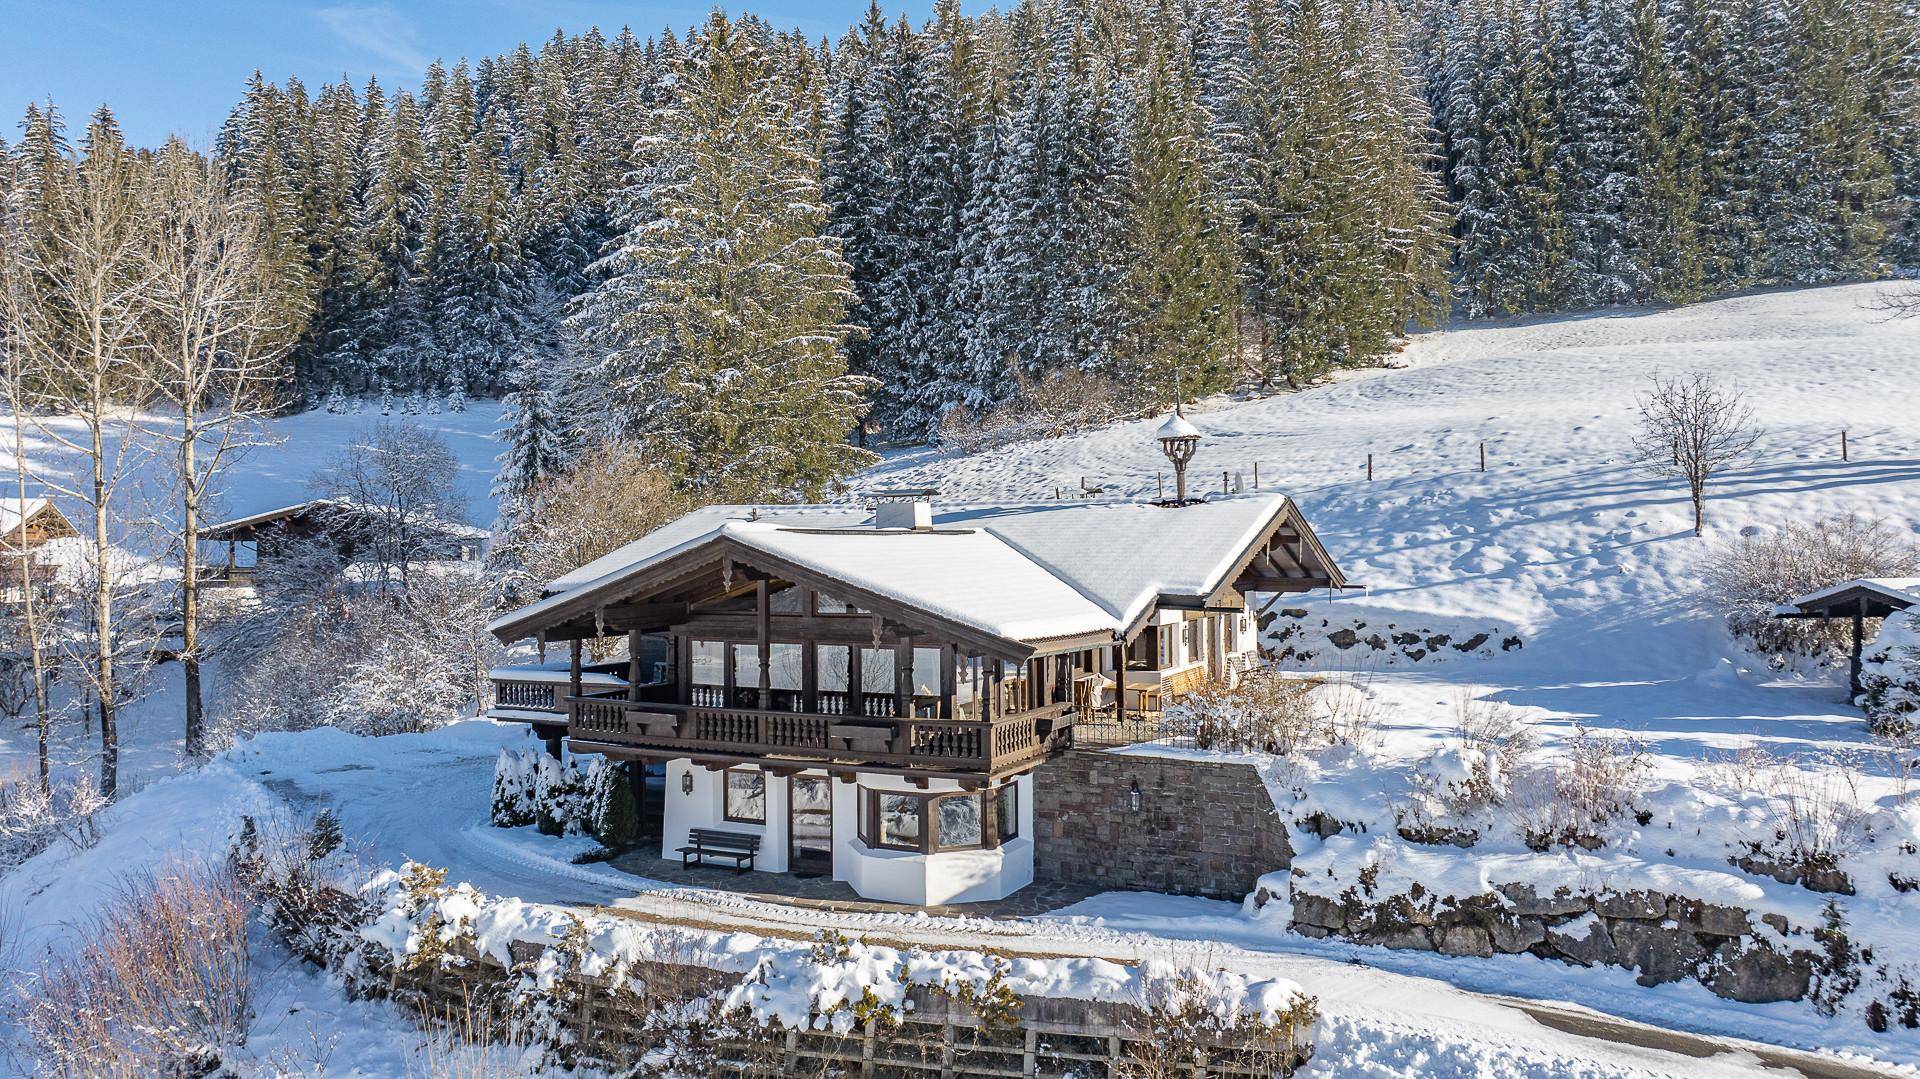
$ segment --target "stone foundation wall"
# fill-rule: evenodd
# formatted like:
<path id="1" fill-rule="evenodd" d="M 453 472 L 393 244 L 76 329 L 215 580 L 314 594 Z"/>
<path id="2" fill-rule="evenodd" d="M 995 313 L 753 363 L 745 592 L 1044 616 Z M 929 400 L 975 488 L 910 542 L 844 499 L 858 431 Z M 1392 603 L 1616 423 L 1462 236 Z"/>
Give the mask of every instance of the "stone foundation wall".
<path id="1" fill-rule="evenodd" d="M 1774 914 L 1755 915 L 1745 909 L 1653 892 L 1587 894 L 1563 888 L 1543 896 L 1531 885 L 1498 885 L 1494 893 L 1469 897 L 1439 897 L 1416 888 L 1414 894 L 1361 894 L 1353 888 L 1335 898 L 1304 892 L 1297 880 L 1293 889 L 1293 929 L 1316 939 L 1335 936 L 1366 944 L 1463 956 L 1528 953 L 1581 966 L 1605 965 L 1638 971 L 1637 982 L 1649 986 L 1692 979 L 1724 998 L 1752 1004 L 1803 999 L 1828 960 L 1816 933 Z"/>
<path id="2" fill-rule="evenodd" d="M 1118 890 L 1141 890 L 1239 900 L 1255 890 L 1260 875 L 1287 869 L 1293 856 L 1285 822 L 1278 815 L 1264 783 L 1252 765 L 1073 750 L 1043 767 L 1035 774 L 1035 877 L 1090 884 Z M 1132 809 L 1132 791 L 1138 788 L 1140 809 Z"/>

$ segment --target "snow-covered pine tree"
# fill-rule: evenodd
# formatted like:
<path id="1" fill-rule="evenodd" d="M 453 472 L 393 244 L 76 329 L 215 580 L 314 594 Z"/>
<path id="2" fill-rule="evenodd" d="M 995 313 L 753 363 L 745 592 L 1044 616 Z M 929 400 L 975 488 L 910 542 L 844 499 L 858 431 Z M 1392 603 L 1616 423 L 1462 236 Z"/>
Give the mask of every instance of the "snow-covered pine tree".
<path id="1" fill-rule="evenodd" d="M 502 405 L 500 440 L 506 447 L 496 459 L 498 470 L 490 492 L 509 521 L 514 517 L 520 503 L 532 489 L 564 471 L 567 460 L 551 390 L 528 354 L 523 353 L 516 361 Z"/>
<path id="2" fill-rule="evenodd" d="M 1562 100 L 1565 137 L 1557 166 L 1566 183 L 1572 278 L 1571 302 L 1582 307 L 1641 302 L 1651 294 L 1652 276 L 1647 260 L 1644 227 L 1651 217 L 1646 189 L 1648 134 L 1651 124 L 1641 76 L 1647 62 L 1633 31 L 1632 0 L 1565 0 L 1561 15 L 1570 50 L 1568 89 Z"/>
<path id="3" fill-rule="evenodd" d="M 1235 309 L 1236 296 L 1234 232 L 1211 184 L 1202 137 L 1208 124 L 1175 36 L 1164 31 L 1155 35 L 1153 51 L 1137 95 L 1130 144 L 1131 165 L 1126 228 L 1130 259 L 1122 289 L 1127 311 L 1122 363 L 1129 381 L 1148 403 L 1192 398 L 1226 388 L 1237 374 Z"/>
<path id="4" fill-rule="evenodd" d="M 827 217 L 818 182 L 818 159 L 792 120 L 796 101 L 768 56 L 765 26 L 715 13 L 691 38 L 674 71 L 673 94 L 655 115 L 655 133 L 642 139 L 643 172 L 621 200 L 625 234 L 599 265 L 605 276 L 574 318 L 582 347 L 599 363 L 607 385 L 618 394 L 625 429 L 703 498 L 745 499 L 782 494 L 814 496 L 871 457 L 846 440 L 864 407 L 865 380 L 848 373 L 843 349 L 852 294 L 846 265 L 823 230 Z"/>

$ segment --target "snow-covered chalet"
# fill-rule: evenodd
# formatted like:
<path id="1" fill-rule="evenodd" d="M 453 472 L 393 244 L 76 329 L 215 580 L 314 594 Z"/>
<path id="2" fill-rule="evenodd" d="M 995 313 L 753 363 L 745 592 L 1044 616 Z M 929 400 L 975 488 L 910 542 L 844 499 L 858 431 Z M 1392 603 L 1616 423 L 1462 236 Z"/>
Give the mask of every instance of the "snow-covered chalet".
<path id="1" fill-rule="evenodd" d="M 713 506 L 693 512 L 549 583 L 541 600 L 500 617 L 489 627 L 502 640 L 567 646 L 568 660 L 495 670 L 494 718 L 529 722 L 554 752 L 599 753 L 651 776 L 641 813 L 656 819 L 664 858 L 708 846 L 750 849 L 752 870 L 830 875 L 870 899 L 925 905 L 1000 899 L 1033 880 L 1036 769 L 1075 744 L 1076 724 L 1123 730 L 1204 682 L 1233 680 L 1257 658 L 1257 632 L 1246 596 L 1343 587 L 1343 576 L 1290 499 L 1276 494 L 1241 494 L 1179 504 L 1121 501 L 937 504 L 921 492 L 885 496 L 873 505 Z M 620 653 L 616 637 L 627 638 L 624 658 L 596 665 L 591 656 Z"/>

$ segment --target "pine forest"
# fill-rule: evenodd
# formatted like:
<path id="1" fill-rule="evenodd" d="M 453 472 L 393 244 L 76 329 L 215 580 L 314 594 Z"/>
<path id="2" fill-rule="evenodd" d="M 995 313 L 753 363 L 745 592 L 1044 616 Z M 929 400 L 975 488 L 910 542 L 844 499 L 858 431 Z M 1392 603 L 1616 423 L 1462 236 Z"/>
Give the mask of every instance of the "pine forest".
<path id="1" fill-rule="evenodd" d="M 1752 286 L 1883 276 L 1920 260 L 1920 5 L 1894 0 L 1039 0 L 973 16 L 944 0 L 921 26 L 874 8 L 838 41 L 811 40 L 742 14 L 648 37 L 592 31 L 428 71 L 418 89 L 252 80 L 202 160 L 252 221 L 283 337 L 282 407 L 338 407 L 349 397 L 506 398 L 504 494 L 521 494 L 593 446 L 617 440 L 640 446 L 698 497 L 819 493 L 867 460 L 867 442 L 956 437 L 1016 404 L 1043 411 L 1066 397 L 1126 415 L 1221 391 L 1291 388 L 1388 355 L 1412 326 L 1437 320 L 1691 301 Z M 48 101 L 29 107 L 5 154 L 6 244 L 45 246 L 104 173 L 147 173 L 191 151 L 126 148 L 106 107 L 79 125 Z"/>

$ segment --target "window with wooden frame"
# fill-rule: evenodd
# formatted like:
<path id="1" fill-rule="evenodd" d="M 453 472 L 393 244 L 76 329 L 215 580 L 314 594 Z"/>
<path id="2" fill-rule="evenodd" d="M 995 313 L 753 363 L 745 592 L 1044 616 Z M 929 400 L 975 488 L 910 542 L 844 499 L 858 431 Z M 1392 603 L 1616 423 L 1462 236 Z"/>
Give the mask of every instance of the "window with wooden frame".
<path id="1" fill-rule="evenodd" d="M 766 773 L 749 769 L 729 769 L 724 774 L 723 816 L 726 821 L 738 823 L 766 824 Z"/>
<path id="2" fill-rule="evenodd" d="M 860 789 L 859 838 L 870 848 L 926 853 L 997 847 L 1018 835 L 1018 791 L 1011 782 L 991 791 L 923 793 Z"/>

